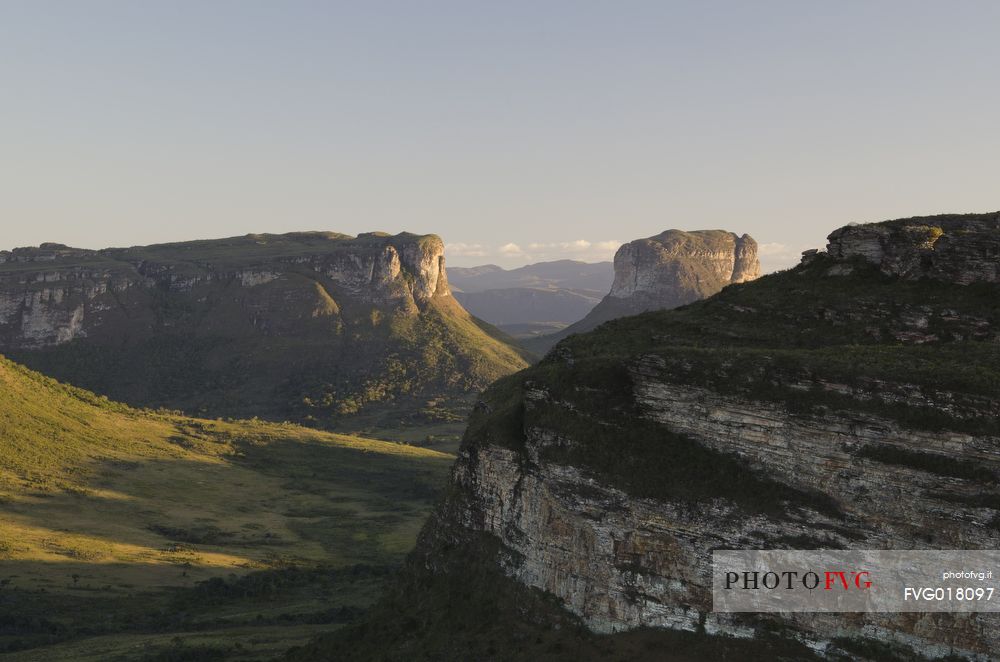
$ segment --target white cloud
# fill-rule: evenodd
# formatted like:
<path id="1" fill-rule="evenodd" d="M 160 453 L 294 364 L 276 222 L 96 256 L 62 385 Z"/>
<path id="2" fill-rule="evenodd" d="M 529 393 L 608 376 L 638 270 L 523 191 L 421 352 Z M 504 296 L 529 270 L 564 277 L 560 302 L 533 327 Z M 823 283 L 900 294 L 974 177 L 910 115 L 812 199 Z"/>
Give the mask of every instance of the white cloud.
<path id="1" fill-rule="evenodd" d="M 762 272 L 767 273 L 792 267 L 799 263 L 802 251 L 812 247 L 804 245 L 791 246 L 780 242 L 758 243 L 758 255 L 760 259 Z"/>
<path id="2" fill-rule="evenodd" d="M 481 244 L 471 244 L 458 242 L 446 244 L 445 248 L 447 255 L 459 257 L 483 257 L 488 255 L 489 251 Z"/>
<path id="3" fill-rule="evenodd" d="M 539 256 L 564 255 L 568 254 L 589 256 L 598 255 L 603 259 L 607 259 L 606 253 L 615 251 L 622 243 L 614 240 L 592 242 L 583 238 L 571 241 L 544 243 L 532 243 L 527 245 L 528 251 Z"/>
<path id="4" fill-rule="evenodd" d="M 787 245 L 776 242 L 772 242 L 768 244 L 757 244 L 757 255 L 778 255 L 787 254 L 789 250 Z"/>
<path id="5" fill-rule="evenodd" d="M 546 244 L 535 244 L 541 249 L 551 250 L 566 253 L 572 253 L 585 252 L 592 246 L 591 242 L 583 239 L 579 239 L 574 241 L 557 242 Z"/>
<path id="6" fill-rule="evenodd" d="M 569 258 L 588 262 L 611 261 L 623 242 L 616 240 L 590 240 L 582 239 L 548 242 L 534 242 L 523 244 L 509 242 L 499 246 L 492 247 L 477 243 L 450 243 L 446 245 L 447 254 L 451 257 L 470 258 L 488 258 L 493 257 L 503 260 L 502 264 L 517 264 L 548 261 Z M 792 267 L 799 263 L 802 251 L 814 247 L 806 245 L 792 245 L 779 242 L 758 243 L 758 252 L 763 274 Z M 462 263 L 479 263 L 466 260 Z"/>
<path id="7" fill-rule="evenodd" d="M 524 244 L 509 242 L 493 248 L 477 243 L 450 243 L 445 246 L 449 257 L 466 258 L 481 258 L 494 257 L 527 262 L 537 262 L 569 258 L 589 262 L 608 261 L 612 259 L 616 251 L 623 243 L 617 240 L 606 240 L 594 241 L 582 239 L 543 243 L 535 242 Z"/>

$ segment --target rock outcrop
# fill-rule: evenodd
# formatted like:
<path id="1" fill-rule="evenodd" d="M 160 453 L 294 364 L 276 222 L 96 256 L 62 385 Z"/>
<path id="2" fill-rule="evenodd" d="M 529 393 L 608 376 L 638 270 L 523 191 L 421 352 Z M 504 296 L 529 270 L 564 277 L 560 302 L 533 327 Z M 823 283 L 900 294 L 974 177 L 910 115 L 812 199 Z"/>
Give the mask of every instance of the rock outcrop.
<path id="1" fill-rule="evenodd" d="M 677 659 L 719 659 L 704 635 L 726 635 L 750 646 L 779 640 L 804 646 L 792 659 L 917 659 L 950 656 L 986 660 L 1000 650 L 1000 616 L 988 613 L 721 614 L 712 612 L 711 552 L 719 549 L 996 549 L 1000 541 L 1000 285 L 990 279 L 990 248 L 1000 234 L 989 230 L 992 216 L 948 225 L 954 251 L 983 258 L 971 267 L 955 257 L 931 259 L 927 279 L 904 267 L 886 278 L 886 255 L 902 255 L 889 244 L 851 237 L 895 237 L 899 223 L 835 231 L 830 254 L 815 254 L 798 268 L 742 284 L 686 308 L 620 319 L 563 341 L 538 366 L 506 378 L 487 391 L 473 414 L 453 475 L 453 490 L 426 528 L 403 583 L 426 594 L 464 580 L 473 592 L 486 581 L 471 559 L 480 559 L 505 580 L 553 600 L 591 632 L 609 635 L 591 644 L 604 658 L 659 659 L 668 645 Z M 543 643 L 544 622 L 525 636 L 504 638 L 511 625 L 458 636 L 465 652 L 477 659 L 578 659 L 568 634 L 563 658 L 530 644 L 534 632 Z M 448 654 L 446 647 L 426 648 L 405 639 L 384 612 L 350 640 L 353 650 Z M 697 632 L 697 651 L 685 658 L 665 632 Z M 514 605 L 499 602 L 491 608 L 521 621 L 529 600 L 519 593 Z M 642 632 L 647 644 L 636 653 L 626 632 Z M 408 587 L 388 605 L 405 605 L 417 595 Z"/>
<path id="2" fill-rule="evenodd" d="M 827 253 L 839 261 L 858 259 L 875 265 L 885 274 L 910 279 L 929 278 L 937 280 L 966 284 L 977 282 L 1000 283 L 1000 213 L 993 214 L 945 215 L 913 218 L 881 223 L 851 225 L 837 230 L 828 237 Z"/>
<path id="3" fill-rule="evenodd" d="M 558 333 L 533 340 L 529 347 L 537 353 L 541 353 L 570 335 L 590 330 L 607 321 L 652 310 L 664 310 L 684 305 L 715 294 L 727 285 L 749 281 L 758 278 L 760 271 L 756 241 L 747 234 L 741 236 L 723 230 L 692 231 L 668 230 L 658 235 L 633 241 L 620 247 L 614 257 L 614 279 L 610 292 L 587 316 Z"/>
<path id="4" fill-rule="evenodd" d="M 675 307 L 714 294 L 726 285 L 752 280 L 760 276 L 756 242 L 748 235 L 739 236 L 733 233 L 718 230 L 686 232 L 677 230 L 668 230 L 656 236 L 631 242 L 620 247 L 614 258 L 615 276 L 609 297 L 617 299 L 629 299 L 637 312 Z"/>
<path id="5" fill-rule="evenodd" d="M 499 376 L 524 365 L 517 352 L 475 325 L 450 295 L 441 239 L 433 235 L 368 233 L 355 237 L 334 233 L 292 233 L 93 251 L 50 244 L 4 252 L 0 266 L 0 350 L 39 370 L 133 404 L 175 407 L 207 414 L 319 417 L 363 408 L 366 404 L 420 391 L 429 396 L 474 391 Z M 440 357 L 443 374 L 429 374 Z"/>
<path id="6" fill-rule="evenodd" d="M 19 248 L 5 254 L 0 273 L 0 337 L 3 351 L 42 348 L 95 334 L 117 316 L 128 313 L 127 303 L 142 300 L 150 293 L 188 293 L 203 287 L 235 287 L 246 290 L 311 272 L 337 290 L 338 296 L 413 313 L 425 307 L 433 297 L 450 297 L 444 266 L 443 244 L 437 236 L 363 234 L 356 238 L 324 233 L 303 233 L 279 236 L 259 235 L 224 240 L 123 249 L 92 251 L 48 243 L 36 248 Z M 300 301 L 293 301 L 286 311 L 273 310 L 275 317 L 301 315 Z M 316 249 L 308 253 L 302 249 L 310 246 Z M 278 248 L 272 256 L 268 248 Z"/>

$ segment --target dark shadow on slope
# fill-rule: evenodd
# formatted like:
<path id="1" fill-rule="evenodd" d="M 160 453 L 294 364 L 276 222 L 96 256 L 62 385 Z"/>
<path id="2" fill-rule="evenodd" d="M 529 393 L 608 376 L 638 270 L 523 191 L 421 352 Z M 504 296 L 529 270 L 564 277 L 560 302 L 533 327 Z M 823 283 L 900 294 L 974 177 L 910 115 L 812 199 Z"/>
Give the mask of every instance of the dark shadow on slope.
<path id="1" fill-rule="evenodd" d="M 403 560 L 441 490 L 451 459 L 443 456 L 393 456 L 360 447 L 350 448 L 300 439 L 280 439 L 261 444 L 236 441 L 237 456 L 98 462 L 81 486 L 71 492 L 37 492 L 0 504 L 5 524 L 31 533 L 32 540 L 8 538 L 0 552 L 0 652 L 31 649 L 63 642 L 68 648 L 91 637 L 168 633 L 207 633 L 225 628 L 246 627 L 259 629 L 265 639 L 279 630 L 295 644 L 308 637 L 294 629 L 309 626 L 334 627 L 355 618 L 377 598 L 390 572 Z M 225 635 L 217 647 L 229 659 L 240 659 L 239 646 L 257 635 Z M 57 561 L 10 559 L 36 547 Z M 128 555 L 141 555 L 147 562 L 128 562 Z M 220 554 L 235 560 L 220 566 Z"/>

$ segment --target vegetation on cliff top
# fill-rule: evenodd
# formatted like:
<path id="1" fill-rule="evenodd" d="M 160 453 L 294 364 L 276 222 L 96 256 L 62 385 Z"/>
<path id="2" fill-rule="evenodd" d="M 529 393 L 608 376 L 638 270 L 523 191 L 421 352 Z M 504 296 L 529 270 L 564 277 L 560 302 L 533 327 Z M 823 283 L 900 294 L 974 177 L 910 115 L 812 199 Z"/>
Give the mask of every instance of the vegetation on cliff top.
<path id="1" fill-rule="evenodd" d="M 808 264 L 765 276 L 753 282 L 730 285 L 713 297 L 668 311 L 655 311 L 607 322 L 590 333 L 569 337 L 560 346 L 575 356 L 627 356 L 656 351 L 660 347 L 746 347 L 810 349 L 861 345 L 912 346 L 915 340 L 940 346 L 965 340 L 995 341 L 1000 331 L 1000 287 L 987 283 L 960 285 L 930 280 L 910 281 L 883 275 L 875 267 L 861 262 L 850 263 L 848 273 L 829 275 L 836 262 L 821 255 Z M 907 336 L 922 331 L 923 338 Z"/>
<path id="2" fill-rule="evenodd" d="M 1000 434 L 996 404 L 1000 397 L 1000 285 L 981 283 L 963 286 L 928 280 L 910 281 L 885 276 L 869 265 L 853 262 L 849 274 L 829 276 L 833 261 L 819 257 L 809 264 L 744 284 L 730 286 L 714 297 L 675 310 L 652 312 L 608 322 L 592 332 L 568 338 L 542 363 L 556 366 L 568 358 L 575 361 L 597 358 L 628 362 L 650 355 L 664 360 L 663 379 L 756 399 L 782 403 L 797 411 L 857 410 L 892 419 L 906 426 L 925 429 L 947 429 L 983 434 Z M 969 400 L 964 409 L 959 401 L 947 411 L 929 405 L 919 397 L 887 397 L 893 387 L 933 394 L 943 391 Z M 825 383 L 847 386 L 856 395 L 845 395 L 822 388 Z"/>

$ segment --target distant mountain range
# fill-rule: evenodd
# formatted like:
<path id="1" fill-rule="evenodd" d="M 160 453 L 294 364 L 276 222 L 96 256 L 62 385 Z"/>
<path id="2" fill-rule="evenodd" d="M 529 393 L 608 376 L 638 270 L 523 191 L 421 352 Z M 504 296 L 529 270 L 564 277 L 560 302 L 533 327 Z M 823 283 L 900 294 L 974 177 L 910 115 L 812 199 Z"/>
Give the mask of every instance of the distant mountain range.
<path id="1" fill-rule="evenodd" d="M 455 298 L 470 312 L 515 337 L 526 337 L 555 332 L 583 318 L 599 302 L 611 285 L 613 278 L 613 268 L 611 262 L 589 263 L 571 260 L 535 263 L 508 271 L 494 264 L 468 268 L 449 268 L 449 278 Z"/>
<path id="2" fill-rule="evenodd" d="M 534 354 L 541 356 L 562 339 L 594 328 L 606 321 L 647 311 L 674 308 L 712 295 L 726 285 L 755 279 L 760 273 L 756 241 L 749 236 L 718 230 L 692 231 L 669 230 L 652 237 L 636 240 L 620 247 L 613 262 L 589 263 L 567 260 L 537 263 L 508 271 L 496 265 L 451 269 L 449 274 L 455 296 L 467 310 L 513 337 Z"/>
<path id="3" fill-rule="evenodd" d="M 613 280 L 613 266 L 611 262 L 588 263 L 574 260 L 559 260 L 555 261 L 537 263 L 510 270 L 492 264 L 469 268 L 453 267 L 449 268 L 449 280 L 453 290 L 468 293 L 494 289 L 517 288 L 585 290 L 606 293 Z"/>

